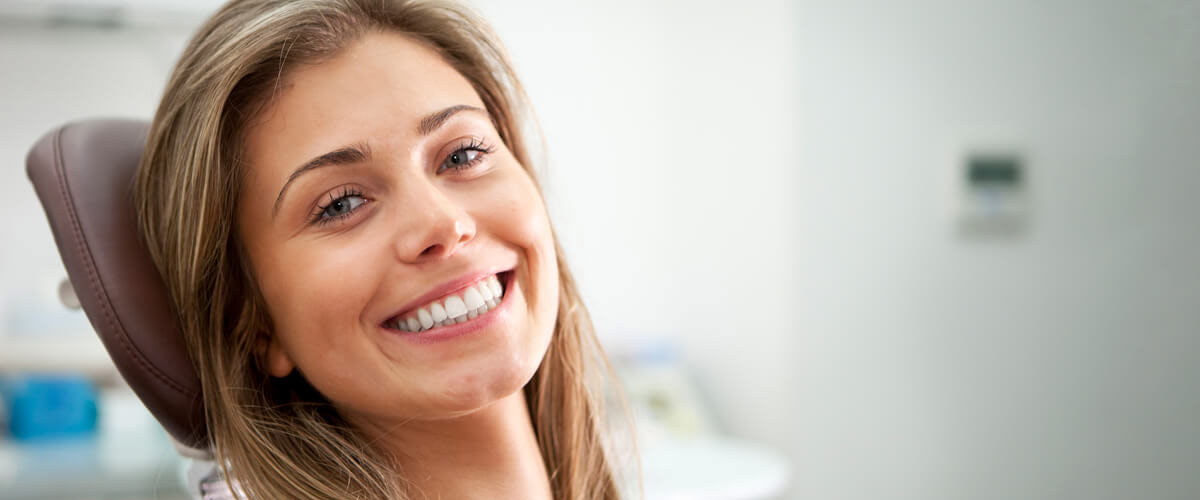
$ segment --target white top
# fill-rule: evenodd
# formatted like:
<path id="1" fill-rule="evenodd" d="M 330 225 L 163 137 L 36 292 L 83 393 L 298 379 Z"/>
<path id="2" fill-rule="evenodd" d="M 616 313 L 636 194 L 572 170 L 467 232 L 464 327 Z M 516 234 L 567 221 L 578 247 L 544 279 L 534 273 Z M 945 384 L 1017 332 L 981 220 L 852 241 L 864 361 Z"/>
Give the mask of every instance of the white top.
<path id="1" fill-rule="evenodd" d="M 190 459 L 185 473 L 186 489 L 193 500 L 235 500 L 230 483 L 225 480 L 221 471 L 215 462 L 204 459 Z M 244 493 L 239 489 L 240 498 L 245 498 Z M 232 488 L 237 488 L 237 484 L 233 483 Z"/>

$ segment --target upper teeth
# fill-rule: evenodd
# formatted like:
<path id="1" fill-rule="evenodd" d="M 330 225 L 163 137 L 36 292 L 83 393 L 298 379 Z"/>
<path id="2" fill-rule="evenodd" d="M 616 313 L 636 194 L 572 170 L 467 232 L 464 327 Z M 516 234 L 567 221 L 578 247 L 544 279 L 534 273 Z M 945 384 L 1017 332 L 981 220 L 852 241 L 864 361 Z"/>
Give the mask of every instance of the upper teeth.
<path id="1" fill-rule="evenodd" d="M 440 298 L 398 318 L 390 324 L 391 327 L 408 332 L 417 332 L 451 324 L 464 322 L 485 313 L 499 304 L 502 300 L 504 291 L 496 275 L 492 275 L 456 293 Z"/>

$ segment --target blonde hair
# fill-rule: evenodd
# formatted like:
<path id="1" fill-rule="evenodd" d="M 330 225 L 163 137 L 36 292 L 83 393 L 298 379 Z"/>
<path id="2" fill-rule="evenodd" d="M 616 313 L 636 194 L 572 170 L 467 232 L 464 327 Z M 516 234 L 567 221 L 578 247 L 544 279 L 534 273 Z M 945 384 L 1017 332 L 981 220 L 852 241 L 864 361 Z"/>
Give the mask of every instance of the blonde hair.
<path id="1" fill-rule="evenodd" d="M 211 452 L 251 499 L 409 498 L 402 475 L 390 457 L 353 428 L 298 374 L 281 380 L 269 377 L 254 357 L 255 340 L 271 331 L 271 322 L 236 237 L 235 212 L 244 172 L 239 157 L 247 123 L 268 106 L 275 87 L 291 66 L 325 61 L 370 30 L 401 32 L 433 48 L 474 86 L 495 123 L 500 136 L 519 162 L 533 175 L 531 148 L 526 141 L 533 135 L 527 98 L 498 40 L 484 22 L 462 7 L 438 2 L 367 0 L 233 0 L 218 11 L 194 36 L 174 69 L 150 129 L 147 146 L 138 171 L 135 192 L 140 227 L 154 261 L 166 283 L 203 388 Z M 536 436 L 556 499 L 619 499 L 614 471 L 603 442 L 603 399 L 598 386 L 607 365 L 557 240 L 560 298 L 552 341 L 540 366 L 524 390 Z"/>

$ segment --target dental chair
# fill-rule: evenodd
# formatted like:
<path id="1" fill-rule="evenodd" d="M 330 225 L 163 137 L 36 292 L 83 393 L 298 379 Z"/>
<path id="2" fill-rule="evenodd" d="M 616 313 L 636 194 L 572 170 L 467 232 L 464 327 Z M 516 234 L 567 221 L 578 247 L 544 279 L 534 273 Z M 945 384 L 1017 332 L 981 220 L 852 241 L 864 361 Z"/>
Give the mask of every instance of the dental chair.
<path id="1" fill-rule="evenodd" d="M 131 120 L 88 120 L 67 124 L 44 135 L 27 155 L 27 173 L 42 204 L 71 284 L 85 313 L 124 380 L 187 456 L 203 456 L 209 447 L 200 382 L 190 360 L 165 287 L 139 235 L 132 198 L 133 178 L 144 147 L 149 124 Z"/>

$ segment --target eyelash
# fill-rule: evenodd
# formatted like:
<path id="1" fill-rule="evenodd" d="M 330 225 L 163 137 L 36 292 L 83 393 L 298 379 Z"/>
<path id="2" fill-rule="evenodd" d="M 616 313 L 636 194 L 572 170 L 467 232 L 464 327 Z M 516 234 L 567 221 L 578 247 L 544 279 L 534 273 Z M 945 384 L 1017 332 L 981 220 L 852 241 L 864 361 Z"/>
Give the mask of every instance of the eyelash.
<path id="1" fill-rule="evenodd" d="M 473 167 L 494 151 L 494 148 L 484 143 L 482 139 L 476 138 L 471 138 L 469 143 L 462 144 L 455 150 L 448 155 L 438 167 L 439 174 L 444 168 L 456 171 L 462 171 Z M 454 166 L 448 166 L 447 163 L 452 156 L 465 151 L 475 151 L 481 153 L 474 158 L 469 160 L 465 164 Z"/>
<path id="2" fill-rule="evenodd" d="M 312 219 L 311 223 L 318 226 L 323 226 L 350 216 L 357 212 L 361 205 L 345 213 L 328 217 L 321 217 L 329 207 L 340 200 L 353 197 L 363 197 L 363 193 L 355 188 L 349 187 L 342 187 L 341 192 L 337 195 L 330 195 L 329 201 L 323 205 L 319 204 L 312 215 Z M 368 203 L 365 200 L 363 204 Z"/>
<path id="3" fill-rule="evenodd" d="M 472 138 L 469 143 L 460 146 L 444 159 L 438 170 L 439 174 L 444 168 L 458 172 L 472 168 L 482 161 L 485 157 L 493 152 L 494 148 L 485 144 L 481 139 Z M 318 226 L 323 226 L 346 218 L 358 211 L 362 204 L 348 212 L 339 215 L 327 217 L 322 216 L 329 207 L 340 200 L 353 197 L 363 197 L 363 193 L 355 188 L 343 187 L 338 195 L 331 195 L 328 202 L 317 206 L 311 218 L 311 224 Z M 481 153 L 474 158 L 470 159 L 464 164 L 453 166 L 447 165 L 450 157 L 463 151 L 474 151 Z M 363 204 L 369 202 L 364 200 Z"/>

